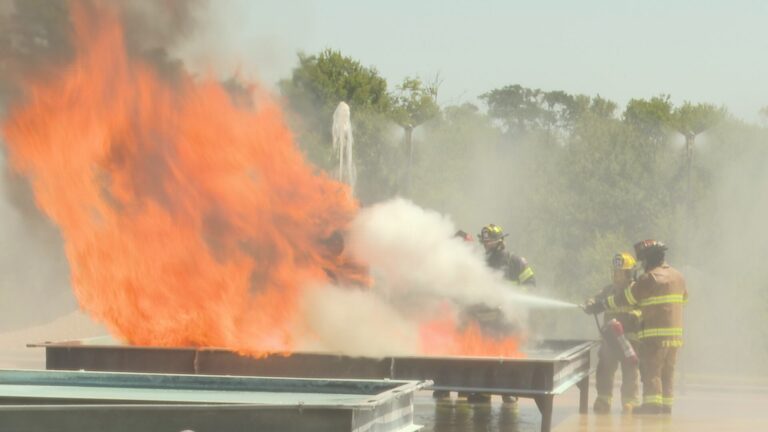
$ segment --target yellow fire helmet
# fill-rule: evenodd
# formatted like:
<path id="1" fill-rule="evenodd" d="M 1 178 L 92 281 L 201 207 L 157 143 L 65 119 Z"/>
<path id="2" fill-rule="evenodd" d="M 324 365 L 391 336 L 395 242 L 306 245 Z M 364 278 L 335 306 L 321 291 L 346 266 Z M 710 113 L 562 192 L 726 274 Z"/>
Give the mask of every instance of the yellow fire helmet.
<path id="1" fill-rule="evenodd" d="M 619 270 L 632 270 L 636 265 L 636 261 L 634 257 L 628 253 L 624 252 L 622 253 L 618 253 L 614 256 L 613 261 L 613 268 Z"/>
<path id="2" fill-rule="evenodd" d="M 478 236 L 481 242 L 488 242 L 502 240 L 505 236 L 502 229 L 500 226 L 494 224 L 490 224 L 482 228 L 481 232 Z"/>

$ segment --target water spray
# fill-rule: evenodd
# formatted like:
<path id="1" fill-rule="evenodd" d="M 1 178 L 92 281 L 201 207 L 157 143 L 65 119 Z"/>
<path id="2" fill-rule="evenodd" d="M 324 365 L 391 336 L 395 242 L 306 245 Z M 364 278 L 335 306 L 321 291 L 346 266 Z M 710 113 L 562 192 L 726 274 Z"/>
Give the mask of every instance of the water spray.
<path id="1" fill-rule="evenodd" d="M 350 107 L 343 101 L 339 103 L 333 115 L 332 134 L 334 152 L 338 151 L 339 166 L 337 177 L 339 181 L 347 183 L 354 193 L 356 178 L 356 169 L 353 158 L 353 145 L 354 143 L 350 115 Z"/>
<path id="2" fill-rule="evenodd" d="M 565 309 L 578 308 L 579 306 L 573 303 L 525 293 L 511 291 L 504 294 L 504 298 L 505 302 L 516 305 L 530 308 L 545 309 Z"/>

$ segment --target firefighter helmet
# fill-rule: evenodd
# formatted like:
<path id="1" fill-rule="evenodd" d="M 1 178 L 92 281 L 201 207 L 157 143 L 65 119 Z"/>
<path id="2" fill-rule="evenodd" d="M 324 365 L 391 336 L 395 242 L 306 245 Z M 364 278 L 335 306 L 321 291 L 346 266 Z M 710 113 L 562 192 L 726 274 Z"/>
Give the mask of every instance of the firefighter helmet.
<path id="1" fill-rule="evenodd" d="M 628 253 L 624 252 L 622 253 L 618 253 L 614 256 L 613 261 L 613 268 L 617 270 L 632 270 L 636 265 L 636 261 L 634 257 Z"/>
<path id="2" fill-rule="evenodd" d="M 481 242 L 486 243 L 490 242 L 494 242 L 502 240 L 505 236 L 501 227 L 494 224 L 490 224 L 482 228 L 481 232 L 478 236 Z"/>
<path id="3" fill-rule="evenodd" d="M 637 259 L 641 261 L 645 261 L 650 255 L 655 254 L 662 253 L 667 250 L 667 246 L 663 242 L 649 239 L 650 240 L 644 240 L 639 242 L 634 245 L 635 252 Z"/>

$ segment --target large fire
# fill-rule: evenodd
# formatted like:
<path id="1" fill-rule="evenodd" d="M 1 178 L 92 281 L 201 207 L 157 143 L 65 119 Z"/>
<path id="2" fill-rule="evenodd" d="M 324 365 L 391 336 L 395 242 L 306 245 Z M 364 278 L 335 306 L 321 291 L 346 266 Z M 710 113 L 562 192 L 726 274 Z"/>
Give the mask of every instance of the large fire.
<path id="1" fill-rule="evenodd" d="M 55 74 L 25 83 L 25 102 L 13 109 L 3 127 L 13 167 L 30 178 L 39 207 L 58 225 L 63 237 L 74 289 L 81 307 L 127 343 L 166 346 L 224 346 L 250 355 L 294 351 L 302 319 L 298 303 L 306 289 L 318 289 L 335 279 L 366 285 L 366 271 L 334 246 L 358 209 L 348 187 L 311 168 L 295 145 L 276 101 L 257 87 L 250 88 L 247 103 L 235 98 L 215 80 L 180 77 L 173 83 L 160 79 L 149 65 L 127 54 L 118 17 L 110 11 L 73 7 L 75 61 Z M 427 354 L 516 355 L 517 341 L 488 342 L 472 327 L 460 332 L 452 326 L 430 324 L 422 328 L 422 351 Z"/>

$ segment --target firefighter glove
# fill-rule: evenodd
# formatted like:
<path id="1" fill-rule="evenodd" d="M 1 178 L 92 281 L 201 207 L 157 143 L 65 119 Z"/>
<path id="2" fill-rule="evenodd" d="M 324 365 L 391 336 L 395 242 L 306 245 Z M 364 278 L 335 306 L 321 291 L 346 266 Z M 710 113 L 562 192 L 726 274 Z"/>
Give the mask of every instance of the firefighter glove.
<path id="1" fill-rule="evenodd" d="M 594 315 L 603 312 L 606 308 L 605 302 L 601 300 L 597 301 L 594 299 L 589 299 L 582 307 L 583 311 L 590 315 Z"/>

